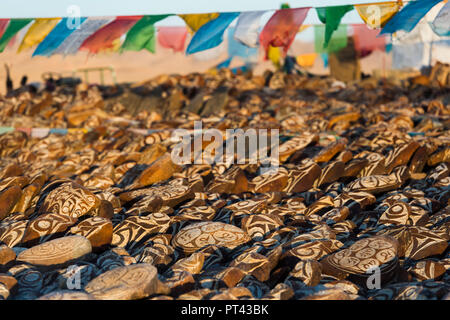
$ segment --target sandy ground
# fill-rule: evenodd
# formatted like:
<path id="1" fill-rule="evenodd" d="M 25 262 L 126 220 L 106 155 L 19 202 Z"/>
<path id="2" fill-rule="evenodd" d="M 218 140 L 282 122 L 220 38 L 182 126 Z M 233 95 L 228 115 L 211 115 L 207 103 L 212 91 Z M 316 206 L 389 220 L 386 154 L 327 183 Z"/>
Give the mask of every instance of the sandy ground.
<path id="1" fill-rule="evenodd" d="M 16 88 L 19 84 L 22 75 L 28 75 L 28 82 L 42 81 L 42 73 L 49 71 L 58 72 L 64 76 L 71 76 L 78 68 L 103 67 L 114 67 L 117 82 L 135 82 L 149 79 L 161 74 L 186 74 L 192 72 L 203 72 L 227 59 L 226 41 L 218 48 L 210 51 L 188 56 L 183 53 L 175 53 L 170 50 L 157 46 L 156 55 L 146 51 L 118 53 L 104 53 L 93 56 L 84 52 L 80 52 L 72 56 L 55 55 L 50 57 L 31 57 L 34 49 L 17 54 L 18 43 L 6 49 L 0 56 L 0 93 L 5 93 L 5 72 L 4 63 L 8 63 L 11 67 L 11 75 Z M 389 68 L 391 63 L 390 56 L 380 52 L 376 52 L 361 61 L 363 72 L 371 73 L 373 69 Z M 314 44 L 295 41 L 290 49 L 289 54 L 295 55 L 314 52 Z M 268 69 L 272 69 L 271 61 L 264 61 L 261 53 L 254 71 L 257 75 Z M 325 74 L 329 71 L 324 66 L 320 55 L 316 60 L 314 66 L 308 71 L 319 74 Z M 91 73 L 88 82 L 95 83 L 100 81 L 99 73 Z M 230 67 L 235 67 L 243 64 L 242 60 L 234 58 Z M 106 71 L 105 76 L 105 83 L 112 83 L 114 78 Z M 83 78 L 81 72 L 76 75 Z"/>

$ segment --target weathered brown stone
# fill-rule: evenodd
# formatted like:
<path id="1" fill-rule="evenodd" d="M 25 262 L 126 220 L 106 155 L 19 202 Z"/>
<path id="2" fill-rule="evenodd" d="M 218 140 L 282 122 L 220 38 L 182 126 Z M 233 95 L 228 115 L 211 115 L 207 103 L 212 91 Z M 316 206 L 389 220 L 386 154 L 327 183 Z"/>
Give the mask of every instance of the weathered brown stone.
<path id="1" fill-rule="evenodd" d="M 17 261 L 31 264 L 40 267 L 49 267 L 58 266 L 70 262 L 90 253 L 92 249 L 90 242 L 85 238 L 81 236 L 67 236 L 42 243 L 21 252 L 17 257 Z"/>
<path id="2" fill-rule="evenodd" d="M 58 291 L 54 291 L 38 298 L 38 300 L 95 300 L 93 296 L 87 293 L 82 292 L 80 291 L 64 290 L 60 290 Z"/>
<path id="3" fill-rule="evenodd" d="M 270 214 L 259 214 L 257 215 L 252 215 L 244 217 L 241 223 L 243 229 L 253 240 L 263 239 L 266 234 L 273 230 L 283 226 L 283 222 L 278 216 Z"/>
<path id="4" fill-rule="evenodd" d="M 166 214 L 159 212 L 144 216 L 131 216 L 127 218 L 122 222 L 114 227 L 111 245 L 133 249 L 139 242 L 143 241 L 151 235 L 158 233 L 164 233 L 169 227 L 170 219 Z"/>
<path id="5" fill-rule="evenodd" d="M 269 279 L 271 269 L 270 268 L 270 263 L 268 259 L 264 256 L 255 252 L 248 253 L 244 253 L 237 257 L 230 265 L 230 267 L 235 267 L 243 270 L 246 274 L 254 276 L 258 280 L 263 282 Z"/>
<path id="6" fill-rule="evenodd" d="M 409 271 L 410 272 L 416 277 L 420 280 L 425 280 L 436 279 L 438 278 L 446 272 L 446 268 L 444 264 L 431 260 L 423 260 L 418 262 L 417 262 L 414 267 L 410 268 Z"/>
<path id="7" fill-rule="evenodd" d="M 97 208 L 100 204 L 100 200 L 91 192 L 82 186 L 72 182 L 70 183 L 65 183 L 50 192 L 46 197 L 42 205 L 39 209 L 39 213 L 56 213 L 62 215 L 66 215 L 71 217 L 78 218 Z"/>
<path id="8" fill-rule="evenodd" d="M 21 242 L 28 245 L 34 245 L 38 243 L 42 243 L 55 238 L 62 235 L 65 231 L 76 223 L 77 219 L 70 216 L 61 215 L 57 213 L 50 213 L 41 215 L 28 223 L 24 236 Z"/>
<path id="9" fill-rule="evenodd" d="M 194 275 L 200 273 L 203 267 L 205 259 L 205 255 L 200 252 L 196 252 L 194 253 L 188 257 L 179 260 L 170 268 L 173 270 L 186 271 Z"/>
<path id="10" fill-rule="evenodd" d="M 242 230 L 232 225 L 219 222 L 202 222 L 192 224 L 184 228 L 176 234 L 172 241 L 173 245 L 188 254 L 192 253 L 207 245 L 213 245 L 222 246 L 231 249 L 245 243 L 250 240 L 250 237 Z"/>
<path id="11" fill-rule="evenodd" d="M 287 186 L 282 191 L 289 192 L 301 192 L 309 190 L 313 185 L 314 181 L 321 175 L 321 168 L 315 163 L 311 161 L 294 169 L 289 170 Z"/>
<path id="12" fill-rule="evenodd" d="M 15 260 L 16 256 L 15 252 L 12 249 L 5 245 L 0 245 L 0 269 L 6 268 L 6 266 L 10 263 Z"/>
<path id="13" fill-rule="evenodd" d="M 110 244 L 112 240 L 113 230 L 113 226 L 110 220 L 105 218 L 99 217 L 93 217 L 82 221 L 75 226 L 70 229 L 70 233 L 75 235 L 79 235 L 84 237 L 89 240 L 93 249 L 98 249 Z"/>
<path id="14" fill-rule="evenodd" d="M 19 200 L 22 194 L 22 189 L 18 186 L 12 186 L 0 192 L 0 221 L 7 217 L 8 215 L 12 213 L 12 209 L 14 208 L 16 204 Z"/>
<path id="15" fill-rule="evenodd" d="M 142 187 L 154 184 L 168 179 L 172 177 L 174 173 L 180 171 L 180 167 L 173 162 L 170 154 L 166 152 L 166 154 L 160 157 L 156 160 L 146 169 L 141 173 L 134 183 L 132 187 Z"/>
<path id="16" fill-rule="evenodd" d="M 356 281 L 366 285 L 367 283 L 366 279 L 372 274 L 371 268 L 376 267 L 380 268 L 381 283 L 388 281 L 394 276 L 398 265 L 398 252 L 399 244 L 394 238 L 379 236 L 360 240 L 356 242 L 348 248 L 343 249 L 324 258 L 321 262 L 323 274 L 331 275 L 340 279 L 343 279 L 350 275 Z"/>
<path id="17" fill-rule="evenodd" d="M 316 286 L 320 281 L 322 277 L 322 269 L 321 265 L 318 261 L 312 260 L 302 260 L 297 263 L 294 268 L 289 274 L 290 277 L 298 279 L 302 281 L 309 286 Z"/>
<path id="18" fill-rule="evenodd" d="M 100 275 L 89 282 L 84 290 L 96 299 L 103 300 L 132 300 L 144 298 L 156 293 L 163 294 L 169 293 L 168 288 L 159 281 L 157 271 L 155 267 L 149 264 L 137 264 L 116 268 Z"/>
<path id="19" fill-rule="evenodd" d="M 314 161 L 317 162 L 327 162 L 331 160 L 336 154 L 344 150 L 348 141 L 344 138 L 336 141 L 337 142 L 332 143 L 322 150 L 321 151 L 320 153 L 315 156 Z"/>
<path id="20" fill-rule="evenodd" d="M 399 226 L 397 227 L 380 231 L 379 234 L 386 235 L 396 238 L 399 243 L 399 255 L 400 257 L 404 256 L 414 260 L 420 260 L 427 257 L 440 254 L 445 251 L 448 245 L 447 240 L 440 235 L 424 227 L 414 226 Z"/>

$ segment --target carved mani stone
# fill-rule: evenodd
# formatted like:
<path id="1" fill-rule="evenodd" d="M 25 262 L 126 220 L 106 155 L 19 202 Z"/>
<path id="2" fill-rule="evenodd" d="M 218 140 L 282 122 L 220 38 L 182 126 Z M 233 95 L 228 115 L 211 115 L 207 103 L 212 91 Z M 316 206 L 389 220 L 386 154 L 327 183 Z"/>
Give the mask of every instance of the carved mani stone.
<path id="1" fill-rule="evenodd" d="M 104 273 L 95 278 L 88 283 L 85 288 L 85 291 L 90 294 L 96 299 L 103 300 L 131 300 L 144 298 L 156 293 L 166 294 L 169 292 L 168 288 L 159 281 L 157 270 L 154 266 L 144 263 L 120 267 L 119 267 Z"/>
<path id="2" fill-rule="evenodd" d="M 67 215 L 71 217 L 78 218 L 86 214 L 100 205 L 100 201 L 94 194 L 84 187 L 73 182 L 65 183 L 49 192 L 38 212 L 45 213 L 43 212 L 57 213 L 63 215 Z"/>
<path id="3" fill-rule="evenodd" d="M 76 235 L 74 236 L 68 236 L 48 241 L 21 252 L 17 257 L 17 261 L 28 263 L 40 267 L 47 267 L 56 266 L 67 263 L 71 261 L 79 258 L 91 252 L 92 250 L 91 243 L 86 238 Z"/>
<path id="4" fill-rule="evenodd" d="M 214 245 L 221 246 L 232 249 L 249 241 L 250 237 L 241 229 L 232 225 L 219 222 L 201 222 L 189 225 L 178 232 L 172 241 L 173 245 L 188 254 L 192 253 L 207 245 Z"/>
<path id="5" fill-rule="evenodd" d="M 395 239 L 390 237 L 378 236 L 360 240 L 349 247 L 334 253 L 326 257 L 321 261 L 323 274 L 334 276 L 340 279 L 343 279 L 350 275 L 355 281 L 366 285 L 368 277 L 372 275 L 371 268 L 377 267 L 379 268 L 382 284 L 390 280 L 395 274 L 398 264 L 398 250 L 399 244 Z"/>

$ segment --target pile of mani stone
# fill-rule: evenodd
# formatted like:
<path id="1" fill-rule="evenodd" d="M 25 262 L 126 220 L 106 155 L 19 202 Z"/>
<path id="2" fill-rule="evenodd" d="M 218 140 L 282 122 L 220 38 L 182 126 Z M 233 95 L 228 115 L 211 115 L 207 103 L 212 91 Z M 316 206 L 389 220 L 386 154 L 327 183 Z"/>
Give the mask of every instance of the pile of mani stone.
<path id="1" fill-rule="evenodd" d="M 403 87 L 369 79 L 345 85 L 328 78 L 266 72 L 262 75 L 238 74 L 223 70 L 216 74 L 167 75 L 133 86 L 98 87 L 94 86 L 58 87 L 54 92 L 24 93 L 0 98 L 0 126 L 17 128 L 0 135 L 0 299 L 181 299 L 187 300 L 209 299 L 330 300 L 450 299 L 450 113 L 448 88 L 416 85 Z M 172 135 L 175 129 L 193 130 L 195 121 L 202 121 L 203 129 L 216 129 L 223 133 L 228 129 L 277 129 L 279 133 L 278 170 L 264 171 L 261 162 L 227 163 L 174 163 L 172 151 L 179 142 Z M 63 131 L 37 131 L 29 128 L 59 128 Z M 201 139 L 200 146 L 205 151 L 211 142 Z M 192 140 L 202 138 L 193 134 Z"/>

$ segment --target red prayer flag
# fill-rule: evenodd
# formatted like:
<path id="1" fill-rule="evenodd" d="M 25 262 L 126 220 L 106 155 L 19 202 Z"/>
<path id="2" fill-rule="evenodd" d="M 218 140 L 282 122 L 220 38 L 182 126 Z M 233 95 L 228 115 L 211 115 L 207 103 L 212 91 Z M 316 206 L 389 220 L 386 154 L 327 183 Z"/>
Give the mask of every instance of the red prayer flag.
<path id="1" fill-rule="evenodd" d="M 1 38 L 8 24 L 9 20 L 10 19 L 0 19 L 0 38 Z"/>
<path id="2" fill-rule="evenodd" d="M 310 8 L 285 9 L 277 10 L 264 27 L 260 35 L 260 42 L 264 49 L 265 53 L 265 60 L 267 57 L 269 46 L 276 47 L 282 47 L 284 55 L 286 55 L 288 50 L 300 28 Z"/>
<path id="3" fill-rule="evenodd" d="M 365 24 L 353 24 L 355 50 L 358 52 L 371 52 L 377 50 L 385 51 L 386 40 L 385 36 L 376 37 L 380 34 L 381 29 L 372 29 L 368 28 Z"/>
<path id="4" fill-rule="evenodd" d="M 185 26 L 175 27 L 177 26 L 168 26 L 164 27 L 158 27 L 158 42 L 162 47 L 175 50 L 173 52 L 181 52 L 184 50 L 186 38 L 187 38 L 188 30 Z"/>
<path id="5" fill-rule="evenodd" d="M 116 19 L 100 29 L 86 39 L 81 45 L 80 50 L 87 50 L 92 53 L 97 53 L 101 50 L 110 49 L 114 47 L 114 40 L 118 39 L 132 27 L 137 21 L 144 16 L 125 16 L 123 17 L 117 17 Z"/>

